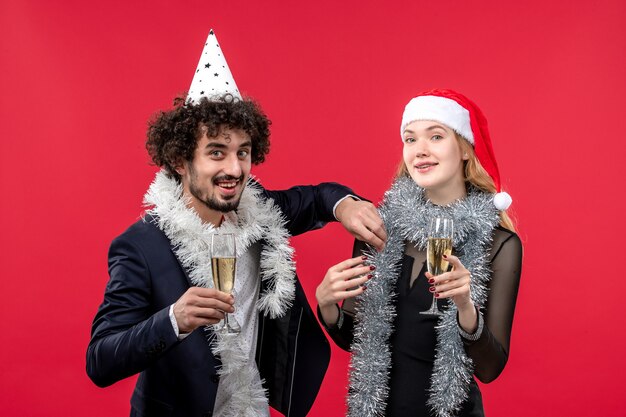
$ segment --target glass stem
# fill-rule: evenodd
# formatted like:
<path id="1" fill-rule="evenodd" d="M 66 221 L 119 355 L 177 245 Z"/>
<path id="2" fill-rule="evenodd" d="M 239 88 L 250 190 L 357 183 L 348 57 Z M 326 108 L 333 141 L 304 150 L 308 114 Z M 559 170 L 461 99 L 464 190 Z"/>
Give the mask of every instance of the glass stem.
<path id="1" fill-rule="evenodd" d="M 431 311 L 434 311 L 438 310 L 437 303 L 437 298 L 436 298 L 433 293 L 433 297 L 431 307 Z"/>

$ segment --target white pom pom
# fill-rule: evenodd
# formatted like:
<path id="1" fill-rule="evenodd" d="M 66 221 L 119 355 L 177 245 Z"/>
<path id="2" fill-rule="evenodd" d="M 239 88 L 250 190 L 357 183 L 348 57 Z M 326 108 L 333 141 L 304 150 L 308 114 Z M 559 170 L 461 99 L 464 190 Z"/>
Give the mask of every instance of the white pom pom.
<path id="1" fill-rule="evenodd" d="M 500 193 L 495 194 L 493 201 L 496 208 L 500 210 L 504 210 L 508 209 L 512 202 L 512 198 L 511 197 L 508 193 L 504 192 L 500 192 Z"/>

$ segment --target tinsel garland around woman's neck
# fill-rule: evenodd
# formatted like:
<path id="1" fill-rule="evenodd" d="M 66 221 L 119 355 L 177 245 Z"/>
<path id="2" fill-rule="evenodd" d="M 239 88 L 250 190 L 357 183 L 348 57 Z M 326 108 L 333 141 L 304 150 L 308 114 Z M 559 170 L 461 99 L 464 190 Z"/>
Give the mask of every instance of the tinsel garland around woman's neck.
<path id="1" fill-rule="evenodd" d="M 487 299 L 487 284 L 490 277 L 487 250 L 491 242 L 493 230 L 499 223 L 498 210 L 494 207 L 492 195 L 470 186 L 466 197 L 447 206 L 438 206 L 429 201 L 424 190 L 408 177 L 402 177 L 397 179 L 386 194 L 380 209 L 388 234 L 388 240 L 382 252 L 371 251 L 367 254 L 371 263 L 376 266 L 375 277 L 368 282 L 368 290 L 357 299 L 356 323 L 354 331 L 348 401 L 348 415 L 352 417 L 365 417 L 383 415 L 389 393 L 388 379 L 391 368 L 391 354 L 389 342 L 393 329 L 393 319 L 395 315 L 395 288 L 406 241 L 422 250 L 426 249 L 429 222 L 435 216 L 445 216 L 454 219 L 453 246 L 462 263 L 472 274 L 471 292 L 474 303 L 479 306 L 484 305 Z M 449 417 L 459 410 L 466 398 L 473 371 L 472 361 L 465 353 L 457 326 L 455 305 L 450 302 L 437 324 L 437 337 L 436 352 L 428 404 L 436 416 Z"/>

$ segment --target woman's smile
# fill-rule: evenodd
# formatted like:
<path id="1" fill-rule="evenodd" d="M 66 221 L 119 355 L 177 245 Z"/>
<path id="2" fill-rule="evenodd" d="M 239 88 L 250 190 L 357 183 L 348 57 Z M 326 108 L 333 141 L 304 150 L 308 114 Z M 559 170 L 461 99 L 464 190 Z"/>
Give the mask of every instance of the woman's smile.
<path id="1" fill-rule="evenodd" d="M 439 164 L 435 162 L 422 162 L 415 164 L 415 168 L 417 172 L 421 174 L 425 174 L 430 172 L 435 169 L 435 167 Z"/>

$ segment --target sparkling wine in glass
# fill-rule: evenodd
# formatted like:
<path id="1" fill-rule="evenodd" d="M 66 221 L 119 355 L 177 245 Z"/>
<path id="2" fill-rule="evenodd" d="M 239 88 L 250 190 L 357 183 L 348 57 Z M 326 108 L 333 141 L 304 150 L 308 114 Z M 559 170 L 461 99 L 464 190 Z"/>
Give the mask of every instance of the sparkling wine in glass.
<path id="1" fill-rule="evenodd" d="M 427 268 L 429 273 L 435 276 L 447 272 L 450 263 L 444 258 L 444 255 L 449 256 L 452 254 L 453 220 L 450 218 L 440 217 L 436 217 L 431 220 L 429 230 L 427 248 Z M 420 314 L 441 315 L 437 307 L 437 298 L 433 295 L 431 306 L 428 310 L 420 312 Z"/>
<path id="2" fill-rule="evenodd" d="M 218 290 L 230 294 L 232 293 L 234 285 L 236 272 L 236 253 L 235 238 L 234 234 L 224 234 L 214 233 L 211 238 L 211 261 L 214 287 Z M 233 316 L 229 318 L 229 314 L 225 312 L 223 331 L 230 333 L 238 333 L 240 328 Z"/>

